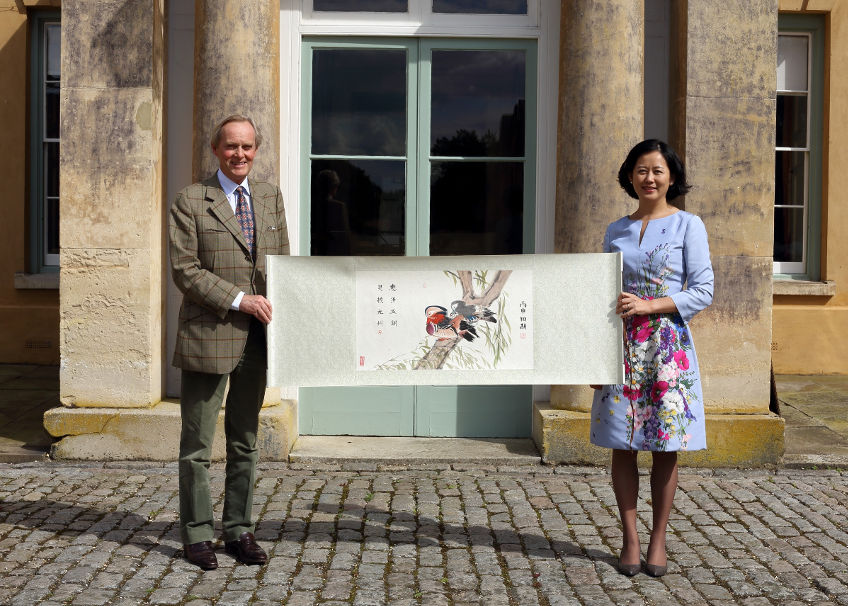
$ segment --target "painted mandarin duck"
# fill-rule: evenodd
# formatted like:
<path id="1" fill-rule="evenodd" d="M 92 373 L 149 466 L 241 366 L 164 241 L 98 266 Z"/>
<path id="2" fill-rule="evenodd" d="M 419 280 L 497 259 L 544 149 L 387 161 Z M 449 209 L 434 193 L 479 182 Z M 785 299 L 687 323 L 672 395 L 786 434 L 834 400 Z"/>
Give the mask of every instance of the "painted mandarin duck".
<path id="1" fill-rule="evenodd" d="M 432 305 L 425 308 L 426 324 L 426 330 L 429 335 L 434 336 L 439 340 L 452 340 L 461 338 L 470 342 L 479 336 L 473 324 L 479 321 L 496 322 L 493 312 L 487 308 L 467 304 L 462 301 L 454 301 L 451 305 L 450 315 L 445 307 L 437 305 Z"/>
<path id="2" fill-rule="evenodd" d="M 451 303 L 452 315 L 463 316 L 469 324 L 473 325 L 479 321 L 483 321 L 496 323 L 495 314 L 488 308 L 482 305 L 476 305 L 468 304 L 461 300 L 456 300 Z"/>

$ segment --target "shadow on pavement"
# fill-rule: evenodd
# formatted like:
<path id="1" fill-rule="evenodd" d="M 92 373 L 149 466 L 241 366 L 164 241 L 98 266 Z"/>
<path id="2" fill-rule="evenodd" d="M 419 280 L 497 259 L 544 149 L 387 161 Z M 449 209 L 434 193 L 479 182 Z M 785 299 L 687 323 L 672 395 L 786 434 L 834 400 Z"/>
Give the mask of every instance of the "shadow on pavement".
<path id="1" fill-rule="evenodd" d="M 295 518 L 284 520 L 264 519 L 257 523 L 255 533 L 257 540 L 275 545 L 281 543 L 306 544 L 319 539 L 323 542 L 360 544 L 372 537 L 379 540 L 386 540 L 389 547 L 414 543 L 418 548 L 430 546 L 440 549 L 446 545 L 467 546 L 493 546 L 500 553 L 524 553 L 536 559 L 554 559 L 564 556 L 583 557 L 591 561 L 603 561 L 614 567 L 617 561 L 603 550 L 586 549 L 567 541 L 550 541 L 538 534 L 493 529 L 487 526 L 446 524 L 425 516 L 361 508 L 347 508 L 342 512 L 336 507 L 314 504 L 308 511 L 334 515 L 342 513 L 351 517 L 319 522 Z M 100 542 L 113 542 L 121 548 L 127 546 L 141 552 L 155 552 L 171 558 L 183 557 L 176 520 L 156 520 L 132 512 L 100 510 L 47 499 L 34 501 L 22 500 L 0 503 L 0 519 L 4 524 L 76 539 L 82 535 L 88 535 Z M 369 528 L 381 529 L 369 535 Z M 216 528 L 216 536 L 220 537 L 220 528 Z M 86 546 L 89 541 L 79 541 Z M 384 536 L 388 526 L 388 537 Z"/>

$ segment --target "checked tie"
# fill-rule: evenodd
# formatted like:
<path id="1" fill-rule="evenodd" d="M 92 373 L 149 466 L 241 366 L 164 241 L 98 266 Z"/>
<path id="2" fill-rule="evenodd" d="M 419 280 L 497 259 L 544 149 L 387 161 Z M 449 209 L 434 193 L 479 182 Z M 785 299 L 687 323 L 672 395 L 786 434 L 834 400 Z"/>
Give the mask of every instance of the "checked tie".
<path id="1" fill-rule="evenodd" d="M 254 223 L 253 214 L 247 202 L 245 195 L 245 187 L 239 186 L 236 190 L 237 201 L 235 214 L 252 256 L 255 254 L 254 247 Z"/>

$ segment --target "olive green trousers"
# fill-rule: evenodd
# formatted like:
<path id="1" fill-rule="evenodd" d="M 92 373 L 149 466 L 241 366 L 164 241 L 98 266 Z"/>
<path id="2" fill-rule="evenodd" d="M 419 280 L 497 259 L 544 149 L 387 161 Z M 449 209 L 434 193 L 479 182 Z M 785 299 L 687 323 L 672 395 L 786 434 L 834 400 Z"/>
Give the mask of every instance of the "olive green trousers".
<path id="1" fill-rule="evenodd" d="M 258 459 L 257 441 L 258 417 L 263 402 L 266 383 L 266 348 L 264 327 L 257 321 L 253 321 L 245 349 L 236 368 L 228 376 L 182 370 L 180 400 L 182 424 L 179 457 L 180 532 L 184 545 L 213 540 L 214 534 L 213 506 L 210 495 L 209 470 L 214 434 L 229 379 L 229 388 L 224 414 L 224 425 L 226 440 L 226 458 L 222 528 L 223 540 L 228 541 L 235 540 L 245 531 L 253 532 L 254 524 L 251 519 L 256 464 Z"/>

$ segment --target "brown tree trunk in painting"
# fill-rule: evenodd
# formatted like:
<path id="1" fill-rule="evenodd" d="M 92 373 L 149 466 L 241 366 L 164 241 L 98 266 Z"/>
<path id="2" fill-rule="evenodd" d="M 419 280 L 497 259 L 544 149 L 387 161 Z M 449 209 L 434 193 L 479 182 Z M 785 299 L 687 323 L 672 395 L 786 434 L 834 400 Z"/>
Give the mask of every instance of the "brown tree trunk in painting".
<path id="1" fill-rule="evenodd" d="M 497 272 L 493 281 L 482 295 L 478 296 L 474 293 L 472 272 L 465 270 L 457 271 L 462 288 L 462 301 L 467 304 L 474 305 L 488 306 L 500 296 L 503 288 L 511 274 L 513 270 L 502 270 Z M 460 343 L 460 338 L 437 341 L 416 365 L 415 369 L 441 369 L 452 351 Z"/>

